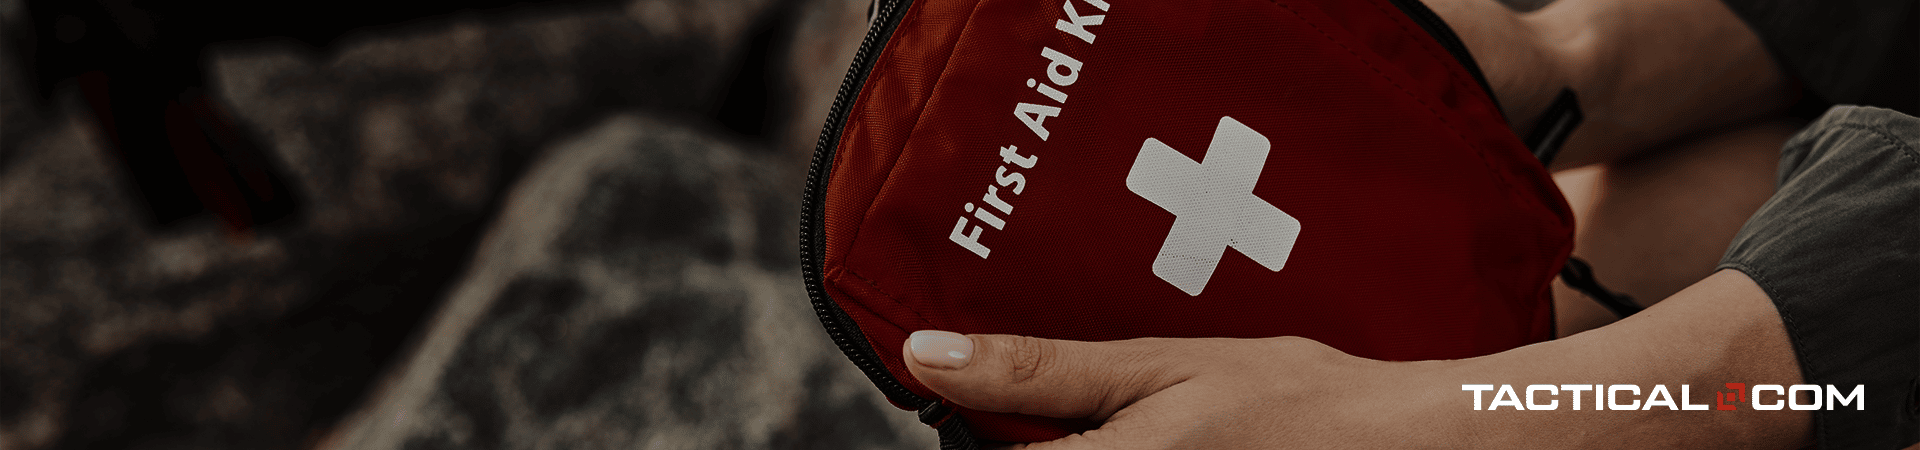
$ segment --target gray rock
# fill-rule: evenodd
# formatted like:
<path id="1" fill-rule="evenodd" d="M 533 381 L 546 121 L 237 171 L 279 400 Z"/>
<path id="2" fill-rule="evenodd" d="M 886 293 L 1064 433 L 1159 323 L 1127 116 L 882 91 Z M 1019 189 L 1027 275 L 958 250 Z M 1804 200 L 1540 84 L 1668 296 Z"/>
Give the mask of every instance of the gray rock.
<path id="1" fill-rule="evenodd" d="M 275 154 L 291 170 L 311 202 L 311 227 L 322 232 L 349 233 L 369 227 L 406 227 L 441 214 L 478 215 L 547 140 L 594 120 L 610 108 L 640 108 L 687 114 L 705 113 L 719 101 L 739 40 L 737 31 L 756 9 L 754 4 L 697 8 L 683 2 L 636 2 L 631 9 L 648 12 L 644 21 L 615 9 L 559 10 L 494 24 L 470 14 L 384 33 L 353 36 L 330 58 L 318 60 L 292 46 L 270 43 L 228 44 L 215 51 L 214 71 L 223 95 L 247 122 L 267 137 Z"/>
<path id="2" fill-rule="evenodd" d="M 479 248 L 474 263 L 411 355 L 374 399 L 326 441 L 325 449 L 528 448 L 931 448 L 933 433 L 916 422 L 912 413 L 891 408 L 824 336 L 802 290 L 794 257 L 798 212 L 793 169 L 775 156 L 756 155 L 691 128 L 648 118 L 621 115 L 542 155 L 530 173 L 518 183 Z"/>
<path id="3" fill-rule="evenodd" d="M 116 174 L 90 125 L 72 119 L 52 122 L 55 128 L 22 140 L 0 178 L 0 291 L 0 373 L 0 447 L 29 449 L 51 444 L 78 422 L 113 428 L 122 425 L 133 400 L 84 396 L 134 358 L 148 354 L 151 344 L 209 336 L 223 328 L 281 315 L 310 295 L 301 288 L 313 286 L 311 273 L 297 270 L 287 238 L 269 234 L 248 240 L 231 240 L 210 220 L 188 225 L 186 231 L 162 234 L 141 227 L 129 189 Z M 188 401 L 179 412 L 190 421 L 199 416 L 215 422 L 253 412 L 247 405 L 231 403 L 231 397 Z M 187 390 L 214 389 L 224 381 L 210 378 L 203 383 L 181 383 L 173 393 L 142 390 L 152 396 L 190 395 Z"/>
<path id="4" fill-rule="evenodd" d="M 614 109 L 643 109 L 701 118 L 719 101 L 747 24 L 764 13 L 771 2 L 715 3 L 647 0 L 616 8 L 565 10 L 502 19 L 461 15 L 359 33 L 322 56 L 273 42 L 222 45 L 213 50 L 214 91 L 250 130 L 259 133 L 306 205 L 298 217 L 243 239 L 232 239 L 208 216 L 164 230 L 151 229 L 136 216 L 138 196 L 104 149 L 101 136 L 70 98 L 40 107 L 28 105 L 10 45 L 0 55 L 0 448 L 287 448 L 306 446 L 355 403 L 424 313 L 443 299 L 511 183 L 550 140 L 579 129 Z M 5 2 L 0 22 L 15 25 L 20 2 Z M 791 249 L 753 248 L 749 255 L 791 255 Z"/>
<path id="5" fill-rule="evenodd" d="M 864 30 L 866 0 L 634 1 L 616 7 L 531 9 L 512 17 L 462 14 L 358 32 L 321 53 L 274 41 L 220 44 L 211 50 L 212 90 L 266 146 L 305 204 L 299 216 L 244 238 L 229 237 L 210 216 L 158 231 L 138 219 L 138 197 L 72 97 L 32 106 L 10 45 L 0 50 L 0 448 L 571 448 L 608 446 L 802 448 L 932 447 L 932 433 L 889 405 L 826 340 L 798 282 L 795 240 L 799 181 L 820 123 Z M 737 109 L 765 106 L 771 120 L 752 140 L 730 143 L 704 122 Z M 681 120 L 617 118 L 566 144 L 553 144 L 618 110 Z M 757 82 L 767 76 L 771 100 L 738 102 L 733 88 Z M 18 26 L 22 1 L 0 0 L 0 25 Z M 541 174 L 521 180 L 536 160 Z"/>

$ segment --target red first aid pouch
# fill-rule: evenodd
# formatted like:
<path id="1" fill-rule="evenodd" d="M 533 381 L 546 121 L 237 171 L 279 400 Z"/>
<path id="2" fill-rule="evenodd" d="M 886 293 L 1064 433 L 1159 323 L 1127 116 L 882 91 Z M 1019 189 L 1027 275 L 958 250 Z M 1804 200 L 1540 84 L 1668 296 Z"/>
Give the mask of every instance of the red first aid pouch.
<path id="1" fill-rule="evenodd" d="M 1572 215 L 1541 163 L 1511 131 L 1466 50 L 1444 23 L 1416 0 L 893 0 L 879 2 L 876 20 L 840 91 L 815 154 L 803 203 L 802 269 L 815 308 L 832 339 L 898 407 L 919 410 L 923 421 L 940 429 L 944 447 L 965 448 L 979 440 L 1026 442 L 1054 439 L 1098 425 L 1086 422 L 974 411 L 948 404 L 910 376 L 899 350 L 910 332 L 926 329 L 1096 341 L 1149 337 L 1307 337 L 1361 357 L 1393 361 L 1474 357 L 1548 339 L 1554 334 L 1549 284 L 1571 251 Z"/>

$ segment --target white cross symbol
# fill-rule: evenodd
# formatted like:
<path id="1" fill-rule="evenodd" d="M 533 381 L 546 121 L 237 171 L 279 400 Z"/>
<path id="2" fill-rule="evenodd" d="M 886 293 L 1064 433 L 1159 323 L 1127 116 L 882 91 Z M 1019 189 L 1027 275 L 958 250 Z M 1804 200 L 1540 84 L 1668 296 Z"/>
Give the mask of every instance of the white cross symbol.
<path id="1" fill-rule="evenodd" d="M 1230 117 L 1222 117 L 1202 162 L 1195 162 L 1154 138 L 1146 139 L 1126 180 L 1128 189 L 1177 216 L 1151 268 L 1156 275 L 1193 297 L 1201 294 L 1228 246 L 1236 249 L 1271 271 L 1281 271 L 1300 232 L 1300 222 L 1252 193 L 1270 150 L 1270 140 Z"/>

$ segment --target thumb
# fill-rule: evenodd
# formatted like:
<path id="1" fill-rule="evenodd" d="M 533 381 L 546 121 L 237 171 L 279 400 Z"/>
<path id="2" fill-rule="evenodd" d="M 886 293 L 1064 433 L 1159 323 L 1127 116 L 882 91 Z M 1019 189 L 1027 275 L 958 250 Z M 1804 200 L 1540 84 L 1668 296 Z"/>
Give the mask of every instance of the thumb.
<path id="1" fill-rule="evenodd" d="M 963 335 L 944 331 L 924 330 L 912 333 L 903 351 L 910 372 L 923 384 L 951 402 L 976 410 L 1064 418 L 1084 418 L 1103 421 L 1132 403 L 1190 378 L 1194 364 L 1184 364 L 1179 339 L 1141 339 L 1106 342 L 1066 341 L 1007 335 Z"/>

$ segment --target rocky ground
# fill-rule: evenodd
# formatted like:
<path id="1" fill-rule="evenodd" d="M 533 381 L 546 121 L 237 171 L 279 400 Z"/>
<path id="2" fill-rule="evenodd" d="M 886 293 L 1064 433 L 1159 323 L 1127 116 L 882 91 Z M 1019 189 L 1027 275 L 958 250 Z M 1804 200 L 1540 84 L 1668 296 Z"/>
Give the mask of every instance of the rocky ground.
<path id="1" fill-rule="evenodd" d="M 806 155 L 864 28 L 867 0 L 631 1 L 620 4 L 529 6 L 509 15 L 459 13 L 351 34 L 329 48 L 313 49 L 270 41 L 230 42 L 210 47 L 210 89 L 261 142 L 303 202 L 293 218 L 236 238 L 209 215 L 162 228 L 139 220 L 137 195 L 73 91 L 41 103 L 20 80 L 25 62 L 17 52 L 0 53 L 0 448 L 257 449 L 626 448 L 931 448 L 933 433 L 887 403 L 829 343 L 809 309 L 797 270 L 797 205 Z M 22 27 L 22 1 L 0 1 L 0 25 Z"/>

